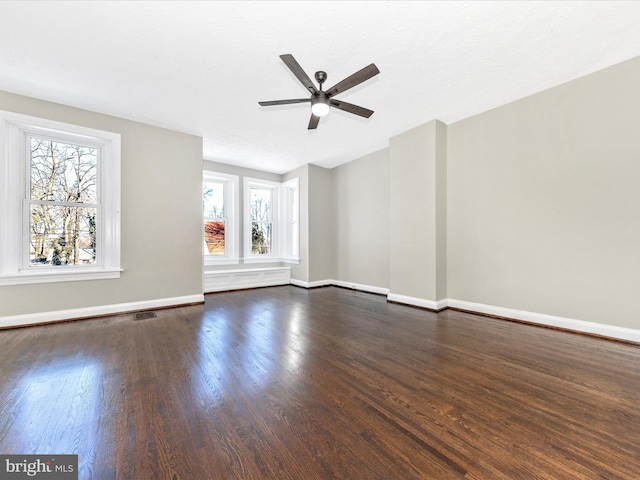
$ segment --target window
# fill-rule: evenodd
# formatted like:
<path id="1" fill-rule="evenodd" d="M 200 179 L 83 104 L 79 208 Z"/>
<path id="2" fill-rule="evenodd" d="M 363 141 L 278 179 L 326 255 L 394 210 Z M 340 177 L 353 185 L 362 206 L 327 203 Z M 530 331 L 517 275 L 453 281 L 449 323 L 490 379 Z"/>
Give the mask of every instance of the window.
<path id="1" fill-rule="evenodd" d="M 225 226 L 224 203 L 224 183 L 218 182 L 204 182 L 203 187 L 204 229 L 205 255 L 225 256 Z"/>
<path id="2" fill-rule="evenodd" d="M 251 255 L 271 255 L 273 244 L 273 208 L 274 203 L 273 192 L 272 188 L 250 187 L 250 208 L 251 230 Z"/>
<path id="3" fill-rule="evenodd" d="M 204 251 L 205 264 L 209 265 L 216 264 L 235 264 L 239 263 L 237 243 L 237 207 L 238 177 L 219 173 L 205 172 L 203 178 Z"/>
<path id="4" fill-rule="evenodd" d="M 120 191 L 120 136 L 112 133 L 0 111 L 0 183 L 4 185 L 0 210 L 0 285 L 51 282 L 100 278 L 118 278 L 120 273 L 120 228 L 119 213 Z"/>
<path id="5" fill-rule="evenodd" d="M 96 224 L 98 206 L 97 201 L 97 168 L 99 151 L 96 147 L 52 140 L 43 136 L 28 134 L 27 139 L 30 156 L 29 174 L 30 178 L 26 201 L 29 261 L 32 266 L 95 264 L 97 259 Z"/>
<path id="6" fill-rule="evenodd" d="M 244 263 L 273 262 L 283 261 L 297 263 L 299 259 L 298 190 L 298 182 L 297 178 L 283 184 L 269 181 L 250 178 L 244 178 Z"/>

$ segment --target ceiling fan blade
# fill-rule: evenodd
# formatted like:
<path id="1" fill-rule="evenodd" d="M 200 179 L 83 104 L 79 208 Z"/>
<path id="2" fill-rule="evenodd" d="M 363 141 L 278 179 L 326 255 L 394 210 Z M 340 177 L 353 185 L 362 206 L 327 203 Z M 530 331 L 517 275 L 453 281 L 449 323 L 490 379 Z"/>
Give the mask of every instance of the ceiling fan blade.
<path id="1" fill-rule="evenodd" d="M 330 97 L 347 90 L 363 82 L 380 73 L 376 65 L 372 63 L 357 72 L 346 78 L 325 92 Z"/>
<path id="2" fill-rule="evenodd" d="M 308 128 L 309 130 L 318 128 L 317 127 L 320 119 L 320 117 L 312 114 L 309 123 Z"/>
<path id="3" fill-rule="evenodd" d="M 374 111 L 349 103 L 340 100 L 332 99 L 331 98 L 330 102 L 332 106 L 341 110 L 364 117 L 369 118 L 374 112 Z"/>
<path id="4" fill-rule="evenodd" d="M 282 105 L 302 103 L 308 103 L 312 100 L 310 98 L 306 98 L 304 99 L 295 99 L 283 100 L 269 101 L 265 101 L 257 102 L 262 106 L 271 106 Z"/>
<path id="5" fill-rule="evenodd" d="M 314 84 L 299 64 L 291 54 L 280 55 L 281 59 L 298 79 L 311 93 L 316 94 L 318 91 Z"/>

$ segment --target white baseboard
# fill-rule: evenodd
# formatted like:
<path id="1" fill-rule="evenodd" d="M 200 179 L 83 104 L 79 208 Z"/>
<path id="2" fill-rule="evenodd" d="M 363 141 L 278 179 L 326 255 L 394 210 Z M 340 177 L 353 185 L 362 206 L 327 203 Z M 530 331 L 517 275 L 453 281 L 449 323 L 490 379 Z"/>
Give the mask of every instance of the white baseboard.
<path id="1" fill-rule="evenodd" d="M 528 322 L 563 329 L 640 343 L 640 330 L 520 310 L 453 299 L 435 301 L 390 293 L 386 288 L 329 279 L 319 281 L 307 282 L 290 278 L 290 267 L 276 267 L 272 268 L 205 272 L 205 282 L 208 275 L 226 283 L 211 287 L 213 291 L 291 284 L 306 288 L 310 288 L 333 285 L 378 294 L 386 295 L 389 301 L 440 311 L 448 307 L 472 312 Z M 135 311 L 177 306 L 204 302 L 204 294 L 186 296 L 64 310 L 7 316 L 0 317 L 0 328 L 23 326 L 130 312 Z M 228 275 L 240 275 L 232 279 Z"/>
<path id="2" fill-rule="evenodd" d="M 307 288 L 315 288 L 320 287 L 329 286 L 333 285 L 332 280 L 324 280 L 308 282 L 291 278 L 290 283 L 296 286 Z"/>
<path id="3" fill-rule="evenodd" d="M 384 295 L 389 295 L 389 289 L 387 288 L 373 286 L 369 285 L 343 281 L 337 280 L 330 280 L 331 284 L 336 286 L 372 293 Z"/>
<path id="4" fill-rule="evenodd" d="M 336 286 L 346 288 L 372 293 L 384 295 L 388 295 L 390 289 L 351 282 L 330 279 L 308 282 L 295 279 L 291 279 L 291 284 L 306 288 L 314 288 L 328 286 Z"/>
<path id="5" fill-rule="evenodd" d="M 270 286 L 285 285 L 290 284 L 290 267 L 268 267 L 266 268 L 240 269 L 222 270 L 210 270 L 204 272 L 204 292 L 208 293 L 240 289 L 254 288 Z"/>
<path id="6" fill-rule="evenodd" d="M 446 299 L 437 301 L 423 299 L 414 297 L 390 293 L 386 296 L 388 301 L 395 302 L 428 309 L 430 310 L 439 311 L 447 308 L 448 304 Z"/>
<path id="7" fill-rule="evenodd" d="M 443 310 L 449 307 L 472 312 L 510 319 L 524 321 L 545 326 L 617 339 L 640 343 L 640 330 L 603 324 L 587 321 L 532 312 L 489 305 L 453 299 L 444 299 L 435 301 L 391 293 L 387 291 L 387 300 L 393 302 L 439 311 Z M 332 281 L 334 285 L 345 286 L 354 285 Z M 378 289 L 381 294 L 384 289 Z M 361 289 L 354 286 L 350 288 Z"/>
<path id="8" fill-rule="evenodd" d="M 640 343 L 640 330 L 601 324 L 593 322 L 574 319 L 507 308 L 452 299 L 447 299 L 448 307 L 479 313 L 529 322 L 542 325 L 607 337 Z"/>
<path id="9" fill-rule="evenodd" d="M 194 295 L 177 297 L 143 301 L 91 307 L 35 313 L 0 317 L 0 327 L 13 327 L 70 320 L 98 316 L 117 314 L 127 312 L 177 306 L 204 302 L 204 295 L 198 294 Z"/>

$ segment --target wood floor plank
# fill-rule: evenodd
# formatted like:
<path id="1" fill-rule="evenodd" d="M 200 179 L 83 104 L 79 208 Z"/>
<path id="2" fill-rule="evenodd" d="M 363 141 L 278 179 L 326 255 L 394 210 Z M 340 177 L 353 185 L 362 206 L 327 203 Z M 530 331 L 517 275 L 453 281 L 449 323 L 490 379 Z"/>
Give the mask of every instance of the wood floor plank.
<path id="1" fill-rule="evenodd" d="M 0 331 L 0 454 L 78 453 L 80 479 L 272 479 L 276 480 L 353 479 L 552 479 L 556 480 L 637 479 L 640 466 L 640 352 L 638 346 L 449 310 L 437 313 L 386 302 L 385 297 L 332 287 L 308 290 L 289 286 L 207 295 L 205 304 L 156 311 L 156 318 L 137 320 L 128 315 Z"/>

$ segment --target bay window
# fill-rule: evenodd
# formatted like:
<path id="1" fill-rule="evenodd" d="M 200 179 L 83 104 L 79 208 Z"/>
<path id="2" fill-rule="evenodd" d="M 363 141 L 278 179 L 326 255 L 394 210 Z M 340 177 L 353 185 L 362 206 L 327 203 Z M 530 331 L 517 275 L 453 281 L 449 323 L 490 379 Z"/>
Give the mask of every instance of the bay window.
<path id="1" fill-rule="evenodd" d="M 238 176 L 209 171 L 204 171 L 203 176 L 203 249 L 205 265 L 245 264 L 274 262 L 299 263 L 299 184 L 298 177 L 282 183 L 254 178 L 244 177 L 240 196 Z M 242 222 L 238 219 L 242 210 Z"/>

